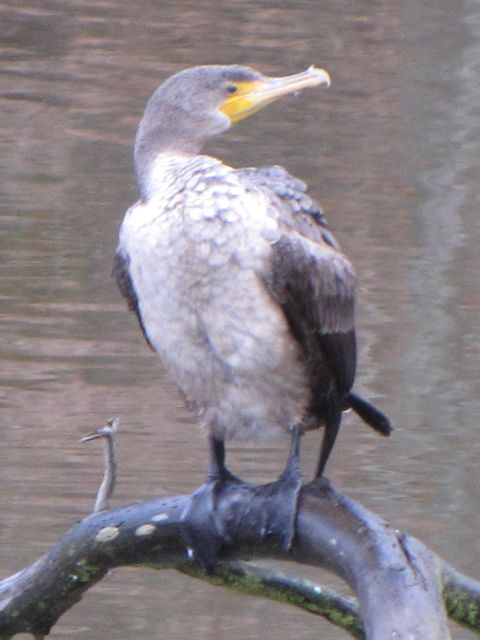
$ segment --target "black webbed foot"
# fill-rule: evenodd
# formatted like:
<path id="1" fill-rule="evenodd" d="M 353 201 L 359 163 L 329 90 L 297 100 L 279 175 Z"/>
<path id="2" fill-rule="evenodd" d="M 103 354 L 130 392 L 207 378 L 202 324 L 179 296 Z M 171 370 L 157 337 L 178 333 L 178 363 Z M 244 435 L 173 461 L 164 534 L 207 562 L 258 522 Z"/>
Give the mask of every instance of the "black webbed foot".
<path id="1" fill-rule="evenodd" d="M 298 500 L 303 481 L 299 463 L 299 453 L 301 433 L 299 426 L 292 429 L 290 450 L 286 466 L 278 480 L 272 483 L 255 487 L 259 497 L 264 500 L 266 504 L 265 523 L 261 531 L 262 537 L 272 535 L 279 539 L 283 547 L 287 552 L 291 549 L 295 536 L 295 530 Z"/>
<path id="2" fill-rule="evenodd" d="M 221 546 L 232 541 L 226 517 L 222 515 L 222 497 L 229 494 L 236 489 L 247 485 L 231 473 L 225 466 L 225 450 L 223 441 L 212 436 L 209 439 L 210 456 L 207 482 L 199 487 L 192 495 L 190 500 L 181 517 L 182 525 L 182 535 L 189 554 L 203 570 L 211 574 Z"/>
<path id="3" fill-rule="evenodd" d="M 245 483 L 234 476 L 225 468 L 223 442 L 211 438 L 211 457 L 208 481 L 194 492 L 188 505 L 182 515 L 183 535 L 187 548 L 201 568 L 208 572 L 212 572 L 221 547 L 233 543 L 237 532 L 244 539 L 252 535 L 252 541 L 272 536 L 279 540 L 286 551 L 291 548 L 295 535 L 295 526 L 298 498 L 302 483 L 298 462 L 300 433 L 300 429 L 295 429 L 292 434 L 292 444 L 286 468 L 276 482 L 258 486 Z"/>
<path id="4" fill-rule="evenodd" d="M 218 557 L 219 552 L 222 546 L 233 542 L 233 533 L 228 509 L 224 503 L 231 500 L 236 491 L 248 486 L 233 476 L 224 478 L 210 479 L 193 493 L 190 500 L 181 517 L 182 527 L 182 534 L 189 556 L 194 558 L 197 563 L 204 571 L 211 573 Z"/>

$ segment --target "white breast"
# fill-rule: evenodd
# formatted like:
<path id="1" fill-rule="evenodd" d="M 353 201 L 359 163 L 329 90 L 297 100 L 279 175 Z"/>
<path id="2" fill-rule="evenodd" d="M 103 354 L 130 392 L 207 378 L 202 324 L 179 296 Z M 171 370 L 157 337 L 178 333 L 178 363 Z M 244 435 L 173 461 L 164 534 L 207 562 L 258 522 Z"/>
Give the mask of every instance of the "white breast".
<path id="1" fill-rule="evenodd" d="M 308 386 L 299 348 L 291 336 L 282 312 L 267 292 L 258 274 L 267 269 L 271 244 L 278 236 L 276 222 L 269 215 L 265 195 L 254 189 L 248 193 L 230 168 L 210 158 L 200 156 L 189 160 L 162 158 L 156 163 L 153 183 L 160 186 L 147 203 L 138 203 L 128 211 L 120 231 L 120 249 L 130 259 L 130 272 L 144 326 L 150 341 L 161 356 L 170 374 L 201 420 L 218 437 L 263 437 L 280 428 L 287 430 L 300 420 L 308 401 Z"/>

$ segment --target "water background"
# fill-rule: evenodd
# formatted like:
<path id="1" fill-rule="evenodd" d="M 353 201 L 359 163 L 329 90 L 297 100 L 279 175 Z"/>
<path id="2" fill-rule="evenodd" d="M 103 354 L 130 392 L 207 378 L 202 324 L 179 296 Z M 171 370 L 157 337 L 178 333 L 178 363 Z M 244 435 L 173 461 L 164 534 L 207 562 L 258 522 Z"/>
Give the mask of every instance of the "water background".
<path id="1" fill-rule="evenodd" d="M 313 90 L 279 101 L 210 144 L 208 152 L 236 166 L 280 163 L 306 181 L 327 212 L 332 230 L 355 265 L 359 280 L 358 323 L 360 354 L 356 389 L 386 411 L 397 427 L 389 441 L 378 437 L 351 416 L 347 416 L 327 473 L 337 487 L 399 528 L 419 537 L 458 568 L 480 578 L 479 502 L 480 325 L 479 321 L 480 81 L 480 3 L 473 1 L 438 0 L 393 2 L 364 0 L 196 2 L 191 1 L 0 1 L 0 578 L 32 562 L 91 509 L 102 467 L 99 444 L 80 445 L 79 438 L 112 415 L 120 416 L 118 504 L 149 497 L 190 491 L 204 479 L 207 446 L 124 305 L 109 274 L 118 228 L 126 208 L 137 198 L 131 159 L 133 137 L 146 100 L 161 81 L 177 70 L 199 63 L 245 63 L 271 75 L 298 72 L 313 63 L 330 71 L 334 83 L 329 90 Z M 295 609 L 214 588 L 172 572 L 116 569 L 61 620 L 50 637 L 88 639 L 158 637 L 243 640 L 258 638 L 330 640 L 345 636 L 327 623 Z M 269 481 L 282 469 L 287 445 L 282 441 L 261 445 L 230 445 L 231 469 L 253 481 Z M 303 459 L 306 476 L 313 472 L 319 433 L 306 436 Z M 456 627 L 454 638 L 466 639 L 474 636 Z M 346 590 L 339 582 L 323 573 L 319 578 Z"/>

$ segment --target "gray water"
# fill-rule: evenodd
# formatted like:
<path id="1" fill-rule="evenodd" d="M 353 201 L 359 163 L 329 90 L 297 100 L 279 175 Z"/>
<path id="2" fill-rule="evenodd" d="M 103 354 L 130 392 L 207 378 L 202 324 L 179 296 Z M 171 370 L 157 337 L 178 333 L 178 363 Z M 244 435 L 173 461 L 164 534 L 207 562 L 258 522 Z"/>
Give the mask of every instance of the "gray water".
<path id="1" fill-rule="evenodd" d="M 270 106 L 210 145 L 208 151 L 236 166 L 281 163 L 306 181 L 327 212 L 330 225 L 355 266 L 359 278 L 358 319 L 360 358 L 356 389 L 388 413 L 397 428 L 389 440 L 381 439 L 348 415 L 327 471 L 335 486 L 405 531 L 417 536 L 458 568 L 480 578 L 478 427 L 480 400 L 479 252 L 480 148 L 480 3 L 472 1 L 381 2 L 363 1 L 236 2 L 58 1 L 17 2 L 0 2 L 0 409 L 0 578 L 27 565 L 52 545 L 64 531 L 90 511 L 101 472 L 100 446 L 79 444 L 80 437 L 114 414 L 122 420 L 118 445 L 119 485 L 113 502 L 120 504 L 147 497 L 190 491 L 204 479 L 207 445 L 142 337 L 109 275 L 122 213 L 137 197 L 131 162 L 132 140 L 146 100 L 163 78 L 182 68 L 201 63 L 244 63 L 270 74 L 294 73 L 314 63 L 330 71 L 334 85 L 328 90 L 313 90 Z M 116 569 L 63 618 L 53 632 L 52 638 L 215 638 L 346 638 L 329 624 L 294 609 L 213 588 L 174 573 Z M 231 469 L 254 481 L 271 480 L 284 464 L 286 442 L 229 446 Z M 304 472 L 311 475 L 320 435 L 308 434 L 303 449 Z M 469 632 L 453 627 L 455 638 L 471 638 Z M 320 579 L 339 583 L 323 573 Z"/>

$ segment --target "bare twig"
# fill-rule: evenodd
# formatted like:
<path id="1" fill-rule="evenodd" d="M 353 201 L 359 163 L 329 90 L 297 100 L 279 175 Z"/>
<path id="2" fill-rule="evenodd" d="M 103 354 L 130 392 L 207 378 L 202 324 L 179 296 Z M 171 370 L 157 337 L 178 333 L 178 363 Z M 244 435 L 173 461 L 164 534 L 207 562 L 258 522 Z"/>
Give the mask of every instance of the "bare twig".
<path id="1" fill-rule="evenodd" d="M 98 428 L 97 430 L 83 437 L 80 442 L 87 442 L 96 439 L 102 438 L 104 443 L 104 476 L 97 492 L 95 504 L 92 513 L 96 513 L 108 509 L 109 500 L 112 496 L 115 488 L 116 480 L 116 471 L 117 465 L 116 461 L 114 437 L 119 427 L 119 422 L 118 418 L 110 418 L 103 427 Z"/>

